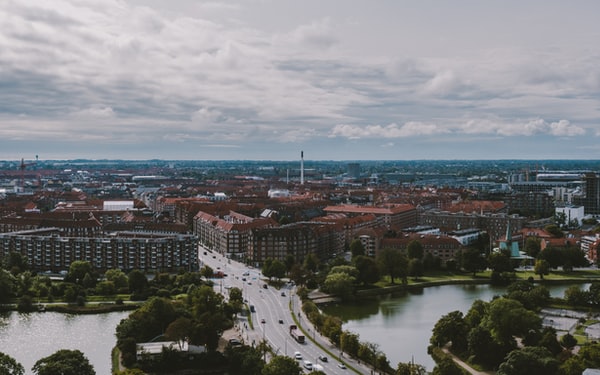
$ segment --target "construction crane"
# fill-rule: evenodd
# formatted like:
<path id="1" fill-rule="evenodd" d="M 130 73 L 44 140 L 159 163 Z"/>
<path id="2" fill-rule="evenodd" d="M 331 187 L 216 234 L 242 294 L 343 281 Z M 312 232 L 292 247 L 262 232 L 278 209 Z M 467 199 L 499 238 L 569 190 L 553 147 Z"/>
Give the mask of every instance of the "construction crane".
<path id="1" fill-rule="evenodd" d="M 24 188 L 24 181 L 25 171 L 28 166 L 36 165 L 37 163 L 38 157 L 36 154 L 36 161 L 32 162 L 27 162 L 27 164 L 24 160 L 24 158 L 21 159 L 21 162 L 19 166 L 21 177 L 20 175 L 21 179 L 20 184 L 21 188 Z"/>

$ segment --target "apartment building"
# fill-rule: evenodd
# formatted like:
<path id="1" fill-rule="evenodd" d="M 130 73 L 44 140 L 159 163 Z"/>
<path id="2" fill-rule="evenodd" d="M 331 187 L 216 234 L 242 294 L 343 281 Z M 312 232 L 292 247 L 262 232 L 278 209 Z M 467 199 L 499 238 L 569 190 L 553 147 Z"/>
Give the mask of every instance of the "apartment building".
<path id="1" fill-rule="evenodd" d="M 222 218 L 202 211 L 195 215 L 193 224 L 194 226 L 193 232 L 198 238 L 199 243 L 203 246 L 219 253 L 233 259 L 242 260 L 246 257 L 246 252 L 249 246 L 249 239 L 250 233 L 253 229 L 276 226 L 278 225 L 272 218 L 253 218 L 231 211 Z"/>
<path id="2" fill-rule="evenodd" d="M 73 261 L 89 261 L 96 270 L 103 272 L 109 269 L 120 269 L 126 271 L 137 269 L 144 271 L 158 271 L 172 272 L 180 270 L 192 271 L 198 269 L 197 240 L 195 236 L 191 235 L 148 234 L 137 232 L 121 232 L 106 236 L 90 238 L 86 237 L 69 237 L 61 236 L 59 228 L 46 228 L 37 230 L 6 233 L 0 234 L 0 258 L 12 252 L 16 252 L 26 257 L 29 263 L 34 271 L 50 271 L 57 272 L 69 269 L 70 265 Z"/>
<path id="3" fill-rule="evenodd" d="M 248 245 L 247 260 L 252 264 L 259 265 L 269 258 L 283 261 L 290 254 L 297 262 L 301 262 L 309 254 L 315 254 L 322 260 L 326 260 L 341 254 L 344 250 L 344 236 L 343 231 L 338 224 L 311 222 L 301 222 L 278 227 L 258 228 L 251 230 Z"/>
<path id="4" fill-rule="evenodd" d="M 389 228 L 393 227 L 402 228 L 411 227 L 417 225 L 417 211 L 415 206 L 408 204 L 393 204 L 395 205 L 377 206 L 342 205 L 332 206 L 328 206 L 323 209 L 328 214 L 343 213 L 349 216 L 349 217 L 361 215 L 373 215 L 377 218 L 378 224 Z"/>

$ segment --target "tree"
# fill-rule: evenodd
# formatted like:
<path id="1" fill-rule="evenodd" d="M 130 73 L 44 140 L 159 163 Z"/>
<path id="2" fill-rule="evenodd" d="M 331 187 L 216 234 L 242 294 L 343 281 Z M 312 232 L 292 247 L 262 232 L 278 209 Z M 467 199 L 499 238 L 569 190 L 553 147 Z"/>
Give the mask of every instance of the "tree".
<path id="1" fill-rule="evenodd" d="M 424 251 L 423 246 L 420 241 L 416 240 L 413 240 L 408 243 L 407 248 L 407 255 L 409 259 L 422 259 L 424 255 Z"/>
<path id="2" fill-rule="evenodd" d="M 488 257 L 488 262 L 489 266 L 493 271 L 502 273 L 503 272 L 507 272 L 514 271 L 510 261 L 510 255 L 505 252 L 500 252 L 495 252 L 491 253 Z"/>
<path id="3" fill-rule="evenodd" d="M 357 256 L 353 258 L 353 263 L 358 271 L 357 282 L 364 284 L 373 284 L 379 280 L 379 270 L 376 262 L 373 258 L 365 256 Z"/>
<path id="4" fill-rule="evenodd" d="M 396 370 L 395 375 L 426 375 L 427 373 L 426 369 L 422 365 L 409 362 L 407 363 L 399 362 Z"/>
<path id="5" fill-rule="evenodd" d="M 505 353 L 502 349 L 501 345 L 494 340 L 490 331 L 486 328 L 482 326 L 476 326 L 469 331 L 467 340 L 468 344 L 468 352 L 472 355 L 475 362 L 490 367 L 495 367 L 502 362 Z"/>
<path id="6" fill-rule="evenodd" d="M 435 325 L 433 329 L 433 334 L 430 339 L 431 344 L 440 347 L 441 347 L 452 341 L 452 347 L 459 351 L 464 350 L 467 346 L 467 338 L 468 328 L 465 323 L 462 311 L 455 310 L 441 317 Z"/>
<path id="7" fill-rule="evenodd" d="M 543 259 L 537 259 L 535 262 L 534 269 L 534 273 L 539 275 L 541 280 L 542 278 L 543 280 L 543 276 L 549 274 L 549 262 Z"/>
<path id="8" fill-rule="evenodd" d="M 276 259 L 272 261 L 270 269 L 270 277 L 275 277 L 276 279 L 280 279 L 284 277 L 285 277 L 286 271 L 286 265 L 281 261 L 277 259 Z"/>
<path id="9" fill-rule="evenodd" d="M 227 359 L 229 374 L 261 375 L 262 370 L 265 364 L 263 360 L 263 353 L 259 350 L 251 346 L 234 347 L 228 346 L 225 351 L 225 356 Z"/>
<path id="10" fill-rule="evenodd" d="M 468 272 L 472 273 L 473 276 L 475 276 L 477 272 L 483 271 L 487 266 L 487 262 L 478 249 L 474 248 L 468 248 L 461 253 L 461 261 L 463 269 Z"/>
<path id="11" fill-rule="evenodd" d="M 448 356 L 444 356 L 442 359 L 437 362 L 433 370 L 432 375 L 464 375 L 463 370 L 456 364 L 452 358 Z"/>
<path id="12" fill-rule="evenodd" d="M 17 289 L 17 280 L 14 275 L 4 269 L 0 269 L 0 304 L 8 303 L 11 298 L 15 297 Z"/>
<path id="13" fill-rule="evenodd" d="M 560 227 L 554 224 L 551 224 L 544 227 L 544 230 L 550 234 L 555 237 L 560 238 L 564 237 L 564 233 L 561 231 Z"/>
<path id="14" fill-rule="evenodd" d="M 10 356 L 1 352 L 0 353 L 0 375 L 23 375 L 25 372 L 23 366 Z"/>
<path id="15" fill-rule="evenodd" d="M 359 337 L 357 334 L 352 333 L 348 331 L 343 331 L 340 337 L 340 347 L 341 351 L 349 354 L 352 356 L 357 356 L 359 347 L 360 346 Z"/>
<path id="16" fill-rule="evenodd" d="M 347 273 L 343 272 L 330 272 L 326 278 L 324 283 L 322 287 L 323 291 L 329 293 L 336 295 L 342 298 L 342 299 L 346 299 L 352 295 L 354 290 L 353 285 L 355 281 L 355 278 Z"/>
<path id="17" fill-rule="evenodd" d="M 143 293 L 147 289 L 148 285 L 148 281 L 146 277 L 142 271 L 138 270 L 132 270 L 128 275 L 128 282 L 129 290 L 133 293 Z"/>
<path id="18" fill-rule="evenodd" d="M 82 283 L 85 276 L 92 273 L 92 266 L 90 262 L 86 261 L 73 261 L 70 266 L 67 276 L 67 280 L 80 284 Z"/>
<path id="19" fill-rule="evenodd" d="M 319 264 L 319 260 L 315 253 L 309 253 L 304 259 L 303 265 L 304 269 L 314 273 L 318 271 Z"/>
<path id="20" fill-rule="evenodd" d="M 556 212 L 554 218 L 555 226 L 562 227 L 566 224 L 567 220 L 567 216 L 565 212 Z M 551 224 L 546 227 L 546 228 L 552 225 L 554 224 Z"/>
<path id="21" fill-rule="evenodd" d="M 423 261 L 417 258 L 413 258 L 409 260 L 408 269 L 408 275 L 413 277 L 416 281 L 419 277 L 424 275 L 424 268 Z"/>
<path id="22" fill-rule="evenodd" d="M 16 252 L 11 252 L 2 259 L 2 267 L 14 275 L 16 275 L 29 269 L 29 264 L 27 258 L 20 253 Z"/>
<path id="23" fill-rule="evenodd" d="M 383 249 L 378 253 L 377 261 L 382 273 L 390 276 L 391 283 L 394 284 L 394 278 L 401 278 L 405 284 L 407 282 L 408 268 L 408 260 L 406 256 L 396 249 L 387 249 Z"/>
<path id="24" fill-rule="evenodd" d="M 94 375 L 96 374 L 94 369 L 82 352 L 78 350 L 67 350 L 63 349 L 58 351 L 51 355 L 38 360 L 34 365 L 32 369 L 35 374 L 40 375 L 55 375 L 59 374 L 64 375 Z"/>
<path id="25" fill-rule="evenodd" d="M 521 303 L 515 300 L 501 297 L 493 300 L 489 303 L 487 314 L 483 323 L 492 333 L 496 340 L 502 343 L 513 343 L 513 336 L 521 337 L 531 330 L 541 330 L 541 319 L 537 314 L 532 311 L 525 309 Z"/>
<path id="26" fill-rule="evenodd" d="M 182 341 L 186 341 L 193 326 L 191 319 L 184 317 L 180 317 L 170 323 L 166 329 L 165 334 L 166 337 L 171 340 L 180 342 L 180 346 Z"/>
<path id="27" fill-rule="evenodd" d="M 352 258 L 359 256 L 365 256 L 365 249 L 360 239 L 354 239 L 350 244 L 349 248 L 352 255 Z"/>
<path id="28" fill-rule="evenodd" d="M 566 333 L 568 334 L 563 335 L 560 340 L 560 344 L 565 348 L 570 350 L 576 346 L 577 345 L 577 341 L 570 333 Z"/>
<path id="29" fill-rule="evenodd" d="M 547 261 L 550 268 L 555 269 L 561 266 L 564 262 L 563 253 L 558 248 L 552 247 L 548 247 L 538 253 L 538 259 L 542 259 Z"/>
<path id="30" fill-rule="evenodd" d="M 557 372 L 559 363 L 546 348 L 538 347 L 524 347 L 524 348 L 511 351 L 504 362 L 499 367 L 497 374 L 500 375 L 535 375 L 556 374 Z"/>
<path id="31" fill-rule="evenodd" d="M 214 275 L 214 271 L 210 266 L 206 265 L 204 265 L 200 270 L 200 274 L 206 278 L 212 278 Z"/>
<path id="32" fill-rule="evenodd" d="M 263 367 L 262 371 L 262 375 L 299 375 L 302 373 L 302 369 L 295 360 L 289 357 L 285 356 L 275 356 Z"/>
<path id="33" fill-rule="evenodd" d="M 239 313 L 242 309 L 244 303 L 243 300 L 243 293 L 241 289 L 237 287 L 234 287 L 229 290 L 229 303 L 233 310 L 235 314 Z"/>
<path id="34" fill-rule="evenodd" d="M 586 306 L 588 299 L 588 293 L 580 289 L 580 286 L 574 285 L 567 288 L 564 293 L 564 298 L 569 305 L 574 306 Z"/>
<path id="35" fill-rule="evenodd" d="M 528 237 L 525 243 L 524 249 L 527 255 L 536 258 L 541 249 L 541 241 L 539 238 L 533 237 Z"/>
<path id="36" fill-rule="evenodd" d="M 107 281 L 112 281 L 114 284 L 115 288 L 119 289 L 128 287 L 128 279 L 126 274 L 122 271 L 118 269 L 110 269 L 105 272 L 105 277 Z"/>

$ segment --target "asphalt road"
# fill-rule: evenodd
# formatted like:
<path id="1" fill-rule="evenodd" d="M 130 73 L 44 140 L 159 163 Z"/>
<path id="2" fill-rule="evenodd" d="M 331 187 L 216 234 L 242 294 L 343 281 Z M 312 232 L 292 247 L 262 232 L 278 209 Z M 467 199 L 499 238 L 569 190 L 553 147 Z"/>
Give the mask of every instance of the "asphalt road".
<path id="1" fill-rule="evenodd" d="M 200 248 L 199 255 L 201 266 L 205 264 L 217 271 L 223 271 L 227 276 L 220 279 L 214 279 L 216 291 L 222 294 L 227 298 L 229 289 L 234 286 L 240 288 L 247 304 L 254 307 L 254 311 L 251 316 L 252 325 L 247 317 L 240 316 L 237 323 L 238 331 L 245 343 L 249 345 L 257 345 L 265 339 L 277 355 L 285 355 L 294 358 L 297 351 L 303 357 L 297 361 L 307 372 L 311 372 L 304 367 L 306 361 L 312 363 L 315 368 L 323 371 L 327 374 L 350 374 L 355 372 L 351 369 L 343 369 L 337 366 L 340 364 L 339 358 L 362 374 L 372 374 L 369 369 L 346 357 L 340 357 L 340 351 L 325 338 L 318 334 L 300 311 L 300 301 L 295 293 L 295 289 L 292 285 L 286 284 L 280 290 L 268 285 L 259 270 L 225 258 L 217 253 Z M 295 324 L 292 314 L 296 316 L 301 326 L 307 334 L 306 341 L 303 345 L 299 343 L 291 337 L 289 330 L 290 325 Z M 335 356 L 334 358 L 314 343 L 316 342 Z M 319 356 L 327 356 L 327 361 L 320 360 Z"/>

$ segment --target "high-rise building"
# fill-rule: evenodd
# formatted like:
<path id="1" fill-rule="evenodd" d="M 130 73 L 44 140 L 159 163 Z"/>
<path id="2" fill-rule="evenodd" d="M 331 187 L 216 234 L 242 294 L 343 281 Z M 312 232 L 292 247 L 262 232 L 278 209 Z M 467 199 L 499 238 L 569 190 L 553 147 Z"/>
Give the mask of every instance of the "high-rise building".
<path id="1" fill-rule="evenodd" d="M 358 163 L 348 163 L 347 168 L 347 172 L 349 177 L 356 179 L 360 177 L 360 164 Z"/>
<path id="2" fill-rule="evenodd" d="M 600 177 L 595 173 L 586 173 L 583 178 L 584 184 L 584 188 L 585 196 L 581 198 L 579 204 L 584 205 L 584 211 L 586 215 L 593 214 L 591 215 L 596 215 L 600 214 Z"/>

